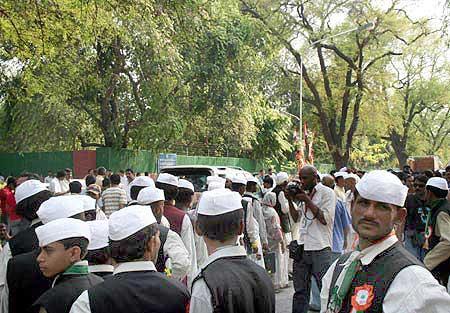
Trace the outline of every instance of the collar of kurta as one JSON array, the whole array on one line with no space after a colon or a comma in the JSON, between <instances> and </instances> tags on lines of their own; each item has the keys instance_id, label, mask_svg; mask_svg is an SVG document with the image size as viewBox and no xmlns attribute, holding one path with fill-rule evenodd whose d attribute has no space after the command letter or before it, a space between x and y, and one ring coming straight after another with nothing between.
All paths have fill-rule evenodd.
<instances>
[{"instance_id":1,"label":"collar of kurta","mask_svg":"<svg viewBox=\"0 0 450 313\"><path fill-rule=\"evenodd\" d=\"M199 268L199 273L210 264L215 261L221 258L231 257L238 256L246 256L247 254L245 248L242 246L237 245L233 245L231 246L227 246L219 248L212 253L202 265L200 269Z\"/></svg>"},{"instance_id":2,"label":"collar of kurta","mask_svg":"<svg viewBox=\"0 0 450 313\"><path fill-rule=\"evenodd\" d=\"M398 240L398 239L395 234L396 233L391 234L381 241L374 244L361 251L359 259L363 265L369 265L375 258L377 256L395 244Z\"/></svg>"},{"instance_id":3,"label":"collar of kurta","mask_svg":"<svg viewBox=\"0 0 450 313\"><path fill-rule=\"evenodd\" d=\"M95 265L89 265L89 271L90 273L107 272L113 273L114 272L114 268L112 265L104 264L99 264Z\"/></svg>"},{"instance_id":4,"label":"collar of kurta","mask_svg":"<svg viewBox=\"0 0 450 313\"><path fill-rule=\"evenodd\" d=\"M136 261L132 262L128 262L120 263L118 265L114 270L113 275L114 275L126 272L147 271L156 271L155 264L151 261Z\"/></svg>"}]
</instances>

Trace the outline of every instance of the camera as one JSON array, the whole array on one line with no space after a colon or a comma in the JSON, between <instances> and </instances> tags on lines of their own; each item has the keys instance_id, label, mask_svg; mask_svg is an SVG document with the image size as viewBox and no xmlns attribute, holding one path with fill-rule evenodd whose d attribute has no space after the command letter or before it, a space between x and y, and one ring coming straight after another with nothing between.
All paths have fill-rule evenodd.
<instances>
[{"instance_id":1,"label":"camera","mask_svg":"<svg viewBox=\"0 0 450 313\"><path fill-rule=\"evenodd\" d=\"M302 193L304 193L304 191L300 182L290 182L286 187L286 192L290 197L294 198L297 194Z\"/></svg>"}]
</instances>

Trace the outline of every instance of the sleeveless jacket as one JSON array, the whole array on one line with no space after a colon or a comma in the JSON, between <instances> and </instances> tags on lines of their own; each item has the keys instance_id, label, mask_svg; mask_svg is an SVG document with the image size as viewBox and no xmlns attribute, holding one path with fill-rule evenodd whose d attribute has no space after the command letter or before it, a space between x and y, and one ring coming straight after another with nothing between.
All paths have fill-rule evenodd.
<instances>
[{"instance_id":1,"label":"sleeveless jacket","mask_svg":"<svg viewBox=\"0 0 450 313\"><path fill-rule=\"evenodd\" d=\"M174 231L181 236L182 225L183 223L184 217L186 214L185 212L179 209L174 206L168 204L164 204L164 215L168 220L170 224L170 229Z\"/></svg>"},{"instance_id":2,"label":"sleeveless jacket","mask_svg":"<svg viewBox=\"0 0 450 313\"><path fill-rule=\"evenodd\" d=\"M282 188L280 186L276 186L273 190L273 191L276 195L276 203L274 208L279 216L280 220L280 222L283 233L287 233L291 232L291 226L289 216L289 214L283 213L281 209L281 205L278 199L279 194L282 192Z\"/></svg>"},{"instance_id":3,"label":"sleeveless jacket","mask_svg":"<svg viewBox=\"0 0 450 313\"><path fill-rule=\"evenodd\" d=\"M33 303L46 291L51 288L51 279L45 277L41 272L36 260L40 250L35 250L30 252L18 255L10 259L7 266L6 280L8 285L9 292L8 296L9 304L9 313L17 313L38 312L39 308L32 308Z\"/></svg>"},{"instance_id":4,"label":"sleeveless jacket","mask_svg":"<svg viewBox=\"0 0 450 313\"><path fill-rule=\"evenodd\" d=\"M194 281L193 286L198 279L203 279L211 293L212 297L211 299L214 313L230 312L237 313L268 313L275 312L275 295L273 285L270 278L264 269L249 259L245 256L237 256L233 257L227 257L218 259L205 267Z\"/></svg>"},{"instance_id":5,"label":"sleeveless jacket","mask_svg":"<svg viewBox=\"0 0 450 313\"><path fill-rule=\"evenodd\" d=\"M370 264L362 266L353 279L350 289L343 301L342 307L340 313L349 313L352 309L351 300L355 293L356 289L364 285L368 285L373 287L373 296L372 304L363 312L368 313L383 313L383 302L391 284L399 272L406 267L413 265L417 265L424 266L417 259L404 248L399 241L392 246L376 256ZM334 271L330 287L329 302L332 297L332 292L340 273L343 269L343 265L350 255L350 253L341 256L338 261Z\"/></svg>"},{"instance_id":6,"label":"sleeveless jacket","mask_svg":"<svg viewBox=\"0 0 450 313\"><path fill-rule=\"evenodd\" d=\"M450 202L446 199L439 199L437 203L432 210L432 215L430 221L430 225L432 229L431 235L429 239L429 248L428 253L439 243L441 238L435 234L435 230L437 222L437 217L442 211L446 214L450 215ZM435 268L431 271L437 280L441 282L447 282L450 275L450 258L440 264Z\"/></svg>"},{"instance_id":7,"label":"sleeveless jacket","mask_svg":"<svg viewBox=\"0 0 450 313\"><path fill-rule=\"evenodd\" d=\"M55 286L44 293L34 304L35 307L44 307L48 313L69 313L72 305L81 294L84 291L104 281L103 279L93 274L88 274L86 275L62 275L58 277Z\"/></svg>"},{"instance_id":8,"label":"sleeveless jacket","mask_svg":"<svg viewBox=\"0 0 450 313\"><path fill-rule=\"evenodd\" d=\"M135 272L125 272L119 273L90 289L88 292L90 307L92 313L141 313L145 312L160 313L182 313L186 312L189 302L189 293L186 288L176 280L168 278L163 274L153 271L137 271Z\"/></svg>"},{"instance_id":9,"label":"sleeveless jacket","mask_svg":"<svg viewBox=\"0 0 450 313\"><path fill-rule=\"evenodd\" d=\"M41 222L33 225L17 234L9 240L9 244L12 256L15 256L21 254L30 252L35 249L39 248L38 238L35 232L35 228L42 225Z\"/></svg>"}]
</instances>

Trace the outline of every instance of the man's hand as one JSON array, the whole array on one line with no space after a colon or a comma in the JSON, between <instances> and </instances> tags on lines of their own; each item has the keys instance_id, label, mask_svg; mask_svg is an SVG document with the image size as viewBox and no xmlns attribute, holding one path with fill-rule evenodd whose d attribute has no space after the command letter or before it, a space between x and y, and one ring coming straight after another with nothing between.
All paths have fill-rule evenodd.
<instances>
[{"instance_id":1,"label":"man's hand","mask_svg":"<svg viewBox=\"0 0 450 313\"><path fill-rule=\"evenodd\" d=\"M7 240L11 239L11 236L8 234L6 225L3 223L1 223L0 226L0 240Z\"/></svg>"},{"instance_id":2,"label":"man's hand","mask_svg":"<svg viewBox=\"0 0 450 313\"><path fill-rule=\"evenodd\" d=\"M295 195L295 199L301 202L305 202L307 203L311 201L310 197L304 192L302 192L304 191L300 192Z\"/></svg>"}]
</instances>

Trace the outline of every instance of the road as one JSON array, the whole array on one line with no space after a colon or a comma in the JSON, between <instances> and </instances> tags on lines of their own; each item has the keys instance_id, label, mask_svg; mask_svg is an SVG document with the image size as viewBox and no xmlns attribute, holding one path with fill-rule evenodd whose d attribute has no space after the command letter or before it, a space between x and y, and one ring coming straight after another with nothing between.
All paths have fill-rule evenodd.
<instances>
[{"instance_id":1,"label":"road","mask_svg":"<svg viewBox=\"0 0 450 313\"><path fill-rule=\"evenodd\" d=\"M285 289L282 289L280 293L276 294L276 313L292 313L292 298L294 291L292 284L292 281L290 281L290 287ZM307 313L315 313L317 312L310 311Z\"/></svg>"}]
</instances>

